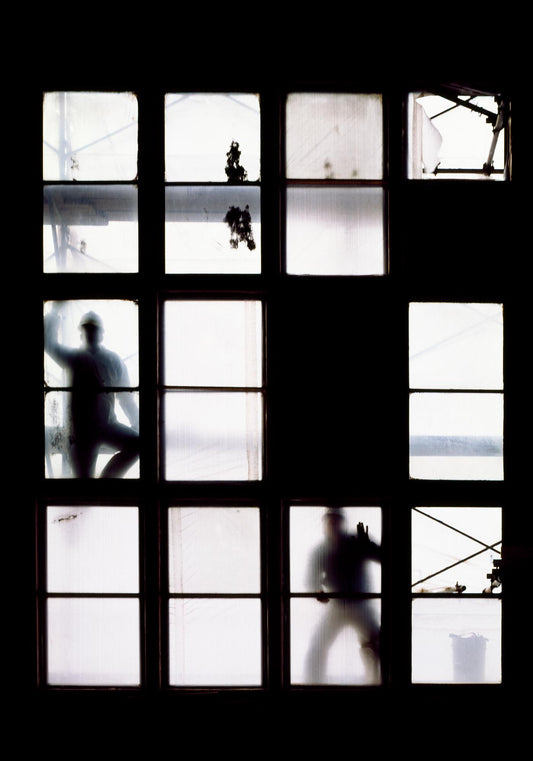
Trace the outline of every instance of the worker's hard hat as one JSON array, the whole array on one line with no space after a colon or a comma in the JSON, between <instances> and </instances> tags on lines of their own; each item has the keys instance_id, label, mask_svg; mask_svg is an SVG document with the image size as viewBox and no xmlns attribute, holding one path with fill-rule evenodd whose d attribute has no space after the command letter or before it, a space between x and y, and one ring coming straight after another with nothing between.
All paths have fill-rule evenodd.
<instances>
[{"instance_id":1,"label":"worker's hard hat","mask_svg":"<svg viewBox=\"0 0 533 761\"><path fill-rule=\"evenodd\" d=\"M80 323L80 327L83 327L87 325L92 325L99 328L102 328L102 321L98 314L93 311L89 311L82 317Z\"/></svg>"},{"instance_id":2,"label":"worker's hard hat","mask_svg":"<svg viewBox=\"0 0 533 761\"><path fill-rule=\"evenodd\" d=\"M331 519L331 518L343 521L345 517L343 509L341 507L331 506L326 511L323 517L326 519Z\"/></svg>"}]
</instances>

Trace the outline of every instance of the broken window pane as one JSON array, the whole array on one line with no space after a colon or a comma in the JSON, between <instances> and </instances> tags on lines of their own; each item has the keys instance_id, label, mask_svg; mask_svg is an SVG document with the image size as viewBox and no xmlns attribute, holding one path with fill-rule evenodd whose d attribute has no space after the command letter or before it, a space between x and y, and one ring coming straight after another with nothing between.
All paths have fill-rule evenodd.
<instances>
[{"instance_id":1,"label":"broken window pane","mask_svg":"<svg viewBox=\"0 0 533 761\"><path fill-rule=\"evenodd\" d=\"M134 686L140 683L140 621L138 600L127 598L65 598L49 598L47 610L47 659L48 669L47 680L49 685L120 686Z\"/></svg>"},{"instance_id":2,"label":"broken window pane","mask_svg":"<svg viewBox=\"0 0 533 761\"><path fill-rule=\"evenodd\" d=\"M482 94L450 87L438 94L428 92L410 93L408 100L408 175L411 179L460 178L470 179L485 178L501 180L506 178L505 131L508 115L508 104L497 96Z\"/></svg>"},{"instance_id":3,"label":"broken window pane","mask_svg":"<svg viewBox=\"0 0 533 761\"><path fill-rule=\"evenodd\" d=\"M258 274L261 269L261 232L260 187L227 185L211 187L193 186L167 186L166 191L165 257L167 273Z\"/></svg>"},{"instance_id":4,"label":"broken window pane","mask_svg":"<svg viewBox=\"0 0 533 761\"><path fill-rule=\"evenodd\" d=\"M499 683L501 679L501 600L497 596L486 599L460 597L451 599L421 598L413 599L412 626L412 682L417 683Z\"/></svg>"},{"instance_id":5,"label":"broken window pane","mask_svg":"<svg viewBox=\"0 0 533 761\"><path fill-rule=\"evenodd\" d=\"M166 180L170 182L225 182L233 179L239 181L258 181L260 174L260 107L258 95L238 93L175 93L165 95L165 154ZM231 164L228 156L234 143L238 146L240 171L234 175L225 171Z\"/></svg>"},{"instance_id":6,"label":"broken window pane","mask_svg":"<svg viewBox=\"0 0 533 761\"><path fill-rule=\"evenodd\" d=\"M43 179L53 181L134 180L137 173L137 99L133 93L90 92L49 92L44 94L43 111Z\"/></svg>"},{"instance_id":7,"label":"broken window pane","mask_svg":"<svg viewBox=\"0 0 533 761\"><path fill-rule=\"evenodd\" d=\"M48 506L47 511L47 587L49 592L92 593L139 593L138 524L138 509L134 507L84 506Z\"/></svg>"},{"instance_id":8,"label":"broken window pane","mask_svg":"<svg viewBox=\"0 0 533 761\"><path fill-rule=\"evenodd\" d=\"M380 682L380 653L381 529L381 509L377 507L358 507L328 508L317 506L292 506L290 516L290 579L292 599L291 604L291 682L297 684L375 684Z\"/></svg>"},{"instance_id":9,"label":"broken window pane","mask_svg":"<svg viewBox=\"0 0 533 761\"><path fill-rule=\"evenodd\" d=\"M166 468L165 475L168 480L257 480L262 478L262 396L258 393L222 392L175 392L165 394L164 400L165 462Z\"/></svg>"},{"instance_id":10,"label":"broken window pane","mask_svg":"<svg viewBox=\"0 0 533 761\"><path fill-rule=\"evenodd\" d=\"M257 686L261 684L262 664L261 637L261 605L259 599L180 598L169 600L169 684L177 686Z\"/></svg>"},{"instance_id":11,"label":"broken window pane","mask_svg":"<svg viewBox=\"0 0 533 761\"><path fill-rule=\"evenodd\" d=\"M503 398L501 394L463 393L412 393L410 399L410 473L413 478L430 479L461 479L498 480L503 478Z\"/></svg>"},{"instance_id":12,"label":"broken window pane","mask_svg":"<svg viewBox=\"0 0 533 761\"><path fill-rule=\"evenodd\" d=\"M258 593L260 589L260 557L259 512L257 508L245 507L172 507L169 512L169 588L171 593Z\"/></svg>"},{"instance_id":13,"label":"broken window pane","mask_svg":"<svg viewBox=\"0 0 533 761\"><path fill-rule=\"evenodd\" d=\"M501 591L498 569L502 550L502 524L501 507L427 507L423 506L412 510L412 588L414 593L443 593L458 592L496 594Z\"/></svg>"},{"instance_id":14,"label":"broken window pane","mask_svg":"<svg viewBox=\"0 0 533 761\"><path fill-rule=\"evenodd\" d=\"M383 275L385 270L384 206L384 193L380 187L312 187L300 188L290 187L287 191L286 265L288 274L343 275Z\"/></svg>"},{"instance_id":15,"label":"broken window pane","mask_svg":"<svg viewBox=\"0 0 533 761\"><path fill-rule=\"evenodd\" d=\"M44 273L67 272L100 272L105 273L137 271L138 249L137 208L137 188L129 185L47 185L44 189L43 237Z\"/></svg>"},{"instance_id":16,"label":"broken window pane","mask_svg":"<svg viewBox=\"0 0 533 761\"><path fill-rule=\"evenodd\" d=\"M179 386L260 387L262 383L262 305L260 301L248 300L181 300L165 302L164 361L165 384Z\"/></svg>"},{"instance_id":17,"label":"broken window pane","mask_svg":"<svg viewBox=\"0 0 533 761\"><path fill-rule=\"evenodd\" d=\"M44 361L46 427L45 433L47 477L137 477L139 446L137 393L135 389L138 379L138 341L137 306L134 302L106 300L46 302L44 320L45 355ZM53 465L54 454L61 459L60 473Z\"/></svg>"},{"instance_id":18,"label":"broken window pane","mask_svg":"<svg viewBox=\"0 0 533 761\"><path fill-rule=\"evenodd\" d=\"M501 304L483 303L441 303L411 303L409 310L409 367L410 387L418 389L503 389L503 313Z\"/></svg>"},{"instance_id":19,"label":"broken window pane","mask_svg":"<svg viewBox=\"0 0 533 761\"><path fill-rule=\"evenodd\" d=\"M383 175L383 147L382 104L381 96L377 94L293 93L287 97L286 112L286 177L296 179L380 179Z\"/></svg>"}]
</instances>

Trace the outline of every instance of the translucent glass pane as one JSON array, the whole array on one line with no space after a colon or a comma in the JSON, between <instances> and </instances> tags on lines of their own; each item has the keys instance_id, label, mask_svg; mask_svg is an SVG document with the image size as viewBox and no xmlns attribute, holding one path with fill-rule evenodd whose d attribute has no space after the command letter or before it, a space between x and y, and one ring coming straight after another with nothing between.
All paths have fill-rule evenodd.
<instances>
[{"instance_id":1,"label":"translucent glass pane","mask_svg":"<svg viewBox=\"0 0 533 761\"><path fill-rule=\"evenodd\" d=\"M482 170L484 165L490 162L493 134L493 125L483 116L463 106L456 106L453 101L440 96L426 92L410 94L408 101L408 127L409 177L413 179L458 178L475 179L488 177L481 173L435 173L436 168L440 171L453 169L466 170ZM501 173L490 174L491 179L503 179L504 157L504 134L501 130L492 157L493 167ZM469 100L474 106L478 106L495 115L499 112L494 96L479 96ZM467 100L467 96L462 96L462 100Z\"/></svg>"},{"instance_id":2,"label":"translucent glass pane","mask_svg":"<svg viewBox=\"0 0 533 761\"><path fill-rule=\"evenodd\" d=\"M45 473L47 478L102 477L110 477L109 468L113 469L117 478L117 466L121 465L119 477L139 478L139 464L137 459L138 445L138 431L131 427L128 418L121 405L131 408L133 414L139 407L138 392L123 392L119 395L107 392L106 397L120 397L120 402L115 405L116 415L116 425L105 431L96 428L92 429L88 444L88 449L83 449L84 437L76 437L72 418L73 402L71 392L45 392ZM106 408L111 406L113 401L105 402L104 394L100 394L101 401ZM114 455L125 450L125 455L112 463ZM81 451L77 447L81 440L82 446Z\"/></svg>"},{"instance_id":3,"label":"translucent glass pane","mask_svg":"<svg viewBox=\"0 0 533 761\"><path fill-rule=\"evenodd\" d=\"M66 272L78 272L82 273L99 272L105 273L137 271L138 253L137 208L137 187L129 185L102 186L73 184L48 186L44 188L43 209L43 265L45 273Z\"/></svg>"},{"instance_id":4,"label":"translucent glass pane","mask_svg":"<svg viewBox=\"0 0 533 761\"><path fill-rule=\"evenodd\" d=\"M449 592L460 589L469 593L491 592L491 581L487 578L495 569L494 563L501 559L502 540L501 507L421 507L412 511L412 577L413 593L427 593ZM501 587L495 587L492 591L498 593Z\"/></svg>"},{"instance_id":5,"label":"translucent glass pane","mask_svg":"<svg viewBox=\"0 0 533 761\"><path fill-rule=\"evenodd\" d=\"M164 400L165 409L164 428L166 479L171 480L259 480L262 476L262 396L256 393L222 393L179 392L166 394Z\"/></svg>"},{"instance_id":6,"label":"translucent glass pane","mask_svg":"<svg viewBox=\"0 0 533 761\"><path fill-rule=\"evenodd\" d=\"M297 179L381 179L383 170L383 147L382 102L379 94L294 93L288 96L286 107L286 177Z\"/></svg>"},{"instance_id":7,"label":"translucent glass pane","mask_svg":"<svg viewBox=\"0 0 533 761\"><path fill-rule=\"evenodd\" d=\"M385 266L383 196L383 189L374 187L341 188L337 187L313 188L299 188L287 189L286 267L288 273L299 275L383 275Z\"/></svg>"},{"instance_id":8,"label":"translucent glass pane","mask_svg":"<svg viewBox=\"0 0 533 761\"><path fill-rule=\"evenodd\" d=\"M261 608L259 599L171 599L169 605L169 685L248 686L257 686L261 684Z\"/></svg>"},{"instance_id":9,"label":"translucent glass pane","mask_svg":"<svg viewBox=\"0 0 533 761\"><path fill-rule=\"evenodd\" d=\"M503 389L503 316L501 304L466 303L411 303L409 310L409 366L410 384L411 388L494 389Z\"/></svg>"},{"instance_id":10,"label":"translucent glass pane","mask_svg":"<svg viewBox=\"0 0 533 761\"><path fill-rule=\"evenodd\" d=\"M191 182L201 181L224 182L231 178L226 172L231 144L236 143L240 152L239 165L245 171L237 176L250 181L258 181L260 172L260 106L258 96L254 94L230 93L172 93L165 96L165 153L167 181L180 181Z\"/></svg>"},{"instance_id":11,"label":"translucent glass pane","mask_svg":"<svg viewBox=\"0 0 533 761\"><path fill-rule=\"evenodd\" d=\"M458 599L413 599L412 618L412 679L414 683L499 683L501 679L501 600L496 597L485 599L462 598Z\"/></svg>"},{"instance_id":12,"label":"translucent glass pane","mask_svg":"<svg viewBox=\"0 0 533 761\"><path fill-rule=\"evenodd\" d=\"M61 461L61 477L65 476L64 467L67 461L76 477L137 477L138 443L138 406L137 393L127 391L138 383L138 339L137 306L133 301L83 301L49 302L45 304L44 329L45 346L44 369L45 386L49 389L69 388L69 392L46 392L46 466L49 477L58 477L58 470L53 461L56 453Z\"/></svg>"},{"instance_id":13,"label":"translucent glass pane","mask_svg":"<svg viewBox=\"0 0 533 761\"><path fill-rule=\"evenodd\" d=\"M87 181L100 180L133 180L137 173L137 98L131 93L87 92L50 92L44 94L43 111L43 179L56 181L65 180Z\"/></svg>"},{"instance_id":14,"label":"translucent glass pane","mask_svg":"<svg viewBox=\"0 0 533 761\"><path fill-rule=\"evenodd\" d=\"M327 603L308 598L296 598L291 601L291 683L296 684L364 685L380 684L379 636L380 632L380 603L379 599L357 600L330 599Z\"/></svg>"},{"instance_id":15,"label":"translucent glass pane","mask_svg":"<svg viewBox=\"0 0 533 761\"><path fill-rule=\"evenodd\" d=\"M54 598L48 600L47 622L48 630L48 683L52 685L123 686L134 686L140 683L140 636L139 602L135 599L103 598Z\"/></svg>"},{"instance_id":16,"label":"translucent glass pane","mask_svg":"<svg viewBox=\"0 0 533 761\"><path fill-rule=\"evenodd\" d=\"M93 312L100 318L102 327L100 347L116 353L127 369L127 378L120 376L112 382L108 381L105 386L130 386L135 387L138 383L138 307L136 302L123 300L88 299L86 300L71 300L59 302L45 302L45 349L49 348L54 354L47 351L45 355L45 383L50 386L62 386L71 385L72 378L68 367L62 362L63 354L57 352L57 344L71 352L87 349L86 333L81 324L88 314Z\"/></svg>"},{"instance_id":17,"label":"translucent glass pane","mask_svg":"<svg viewBox=\"0 0 533 761\"><path fill-rule=\"evenodd\" d=\"M166 188L165 251L165 264L167 273L258 274L261 269L261 225L260 188L255 186L227 185L228 186L201 187L170 186Z\"/></svg>"},{"instance_id":18,"label":"translucent glass pane","mask_svg":"<svg viewBox=\"0 0 533 761\"><path fill-rule=\"evenodd\" d=\"M85 506L48 506L47 511L47 588L49 592L135 593L139 591L139 560L138 511L136 507Z\"/></svg>"},{"instance_id":19,"label":"translucent glass pane","mask_svg":"<svg viewBox=\"0 0 533 761\"><path fill-rule=\"evenodd\" d=\"M341 511L321 506L292 506L290 514L290 577L291 593L324 591L352 593L375 593L381 591L381 566L379 558L379 546L381 542L381 507L344 507ZM361 522L364 528L364 536L357 527Z\"/></svg>"},{"instance_id":20,"label":"translucent glass pane","mask_svg":"<svg viewBox=\"0 0 533 761\"><path fill-rule=\"evenodd\" d=\"M262 384L262 302L253 300L197 301L184 300L165 302L164 340L164 375L166 384L186 386L256 387Z\"/></svg>"},{"instance_id":21,"label":"translucent glass pane","mask_svg":"<svg viewBox=\"0 0 533 761\"><path fill-rule=\"evenodd\" d=\"M503 477L503 398L502 394L450 393L412 393L410 399L410 473L412 477L424 479L467 479L498 480Z\"/></svg>"},{"instance_id":22,"label":"translucent glass pane","mask_svg":"<svg viewBox=\"0 0 533 761\"><path fill-rule=\"evenodd\" d=\"M174 507L169 510L169 587L171 593L260 593L260 556L259 512L258 508L242 507Z\"/></svg>"}]
</instances>

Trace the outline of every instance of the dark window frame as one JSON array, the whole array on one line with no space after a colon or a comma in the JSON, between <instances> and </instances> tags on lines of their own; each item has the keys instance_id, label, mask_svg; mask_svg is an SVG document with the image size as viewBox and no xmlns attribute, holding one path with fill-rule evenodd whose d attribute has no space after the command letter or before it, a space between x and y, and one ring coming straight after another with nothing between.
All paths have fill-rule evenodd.
<instances>
[{"instance_id":1,"label":"dark window frame","mask_svg":"<svg viewBox=\"0 0 533 761\"><path fill-rule=\"evenodd\" d=\"M140 371L142 448L141 465L142 494L140 499L142 590L143 691L165 690L165 658L160 649L164 619L161 614L163 552L161 524L166 505L185 499L201 504L219 499L228 502L241 499L260 504L263 535L266 620L265 681L262 690L273 693L293 691L288 683L285 658L287 629L279 594L283 588L284 500L303 500L310 488L315 502L338 498L336 491L324 491L324 500L318 498L319 489L290 479L275 450L284 426L277 405L285 380L278 364L277 340L282 334L286 301L301 293L316 295L324 287L330 299L356 294L371 301L379 291L391 297L391 314L395 313L399 324L393 329L406 345L407 306L411 300L447 300L447 283L424 285L422 278L412 280L404 267L403 233L396 206L400 194L415 181L406 181L402 170L405 154L400 134L403 121L403 101L411 87L399 88L367 88L383 93L386 164L389 168L386 192L386 229L388 265L385 275L374 278L344 276L328 278L326 285L320 277L284 275L283 204L285 182L282 170L283 145L279 137L285 92L301 91L302 87L260 88L262 115L262 271L260 275L164 275L164 217L163 94L170 88L132 87L139 97L139 266L139 273L116 275L44 275L39 272L41 261L36 257L38 290L32 313L40 325L43 300L69 298L133 298L139 303L140 329L140 351L144 358ZM269 374L266 395L269 418L265 441L266 468L262 482L251 484L174 484L159 481L160 451L158 424L159 391L157 378L159 321L161 301L177 294L261 294L268 315L265 325L266 366ZM346 502L363 503L370 487L376 504L388 505L384 515L384 535L388 541L388 573L384 568L383 600L387 602L385 635L387 676L379 690L394 686L406 689L411 685L408 665L410 604L407 519L413 504L433 504L445 494L449 504L492 503L501 505L504 512L504 538L508 507L512 502L507 483L410 482L407 473L408 461L406 356L402 361L397 388L391 392L401 406L396 442L402 442L393 473L385 477L381 486L370 483L352 486ZM48 504L82 498L76 483L38 480L32 497L36 508L36 537L38 577L37 600L42 600L44 592L42 571L44 550L41 511ZM103 485L95 481L84 488L83 499L105 503L130 502L138 492L138 484L122 482ZM467 284L464 289L472 300L493 300L493 292ZM44 460L41 442L32 448L35 473L41 473ZM42 389L32 395L38 420L42 420ZM506 305L506 289L500 299L500 285L490 281L487 290L496 291L497 299ZM43 692L54 690L45 684L40 658L37 683ZM44 635L39 614L37 632L38 652L42 653ZM425 184L419 192L436 195L449 192ZM445 184L450 190L470 182L451 180ZM37 357L32 365L38 372L42 346L38 341ZM511 531L516 534L516 520L510 507ZM354 83L353 92L365 91ZM172 688L171 692L189 691Z\"/></svg>"}]
</instances>

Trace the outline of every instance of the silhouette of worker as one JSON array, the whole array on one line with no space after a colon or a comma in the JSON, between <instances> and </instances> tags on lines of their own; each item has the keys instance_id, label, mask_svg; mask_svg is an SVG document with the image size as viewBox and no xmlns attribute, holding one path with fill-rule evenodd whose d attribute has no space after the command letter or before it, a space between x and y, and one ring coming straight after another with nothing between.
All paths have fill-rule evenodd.
<instances>
[{"instance_id":1,"label":"silhouette of worker","mask_svg":"<svg viewBox=\"0 0 533 761\"><path fill-rule=\"evenodd\" d=\"M89 312L82 317L80 324L83 346L78 350L61 345L58 341L60 311L56 304L51 313L45 316L44 349L57 363L69 372L71 389L70 419L72 434L71 461L74 473L79 478L94 478L96 461L101 447L106 445L116 451L101 473L101 478L118 478L123 476L139 456L138 410L130 391L112 392L113 388L128 387L130 384L126 366L118 355L102 346L103 326L100 318L95 312ZM115 413L115 398L116 396L132 427L119 423Z\"/></svg>"},{"instance_id":2,"label":"silhouette of worker","mask_svg":"<svg viewBox=\"0 0 533 761\"><path fill-rule=\"evenodd\" d=\"M354 599L350 596L371 592L368 571L369 561L380 561L380 547L371 541L362 523L358 523L356 535L348 533L345 528L345 517L341 509L330 508L323 517L325 539L311 554L308 572L309 589L318 593L317 600L324 604L324 614L312 637L306 660L306 682L319 684L327 682L326 666L328 650L343 627L350 626L355 629L361 648L361 655L365 670L366 683L379 683L380 665L379 652L380 626L369 599ZM328 592L339 596L329 597Z\"/></svg>"}]
</instances>

